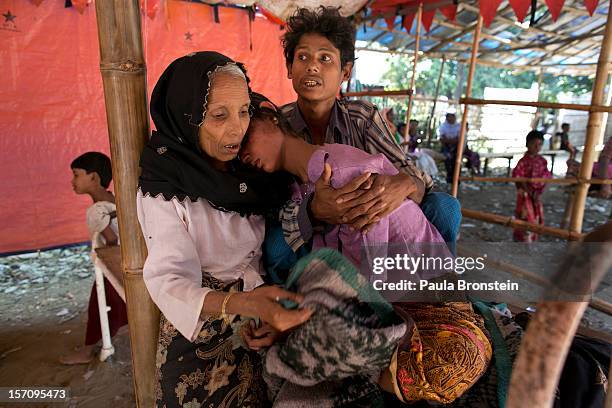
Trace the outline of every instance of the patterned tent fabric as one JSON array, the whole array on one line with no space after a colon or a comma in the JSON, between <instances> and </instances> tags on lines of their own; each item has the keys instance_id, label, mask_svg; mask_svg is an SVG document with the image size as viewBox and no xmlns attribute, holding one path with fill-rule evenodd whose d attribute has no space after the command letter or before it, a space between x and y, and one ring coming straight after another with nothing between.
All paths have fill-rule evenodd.
<instances>
[{"instance_id":1,"label":"patterned tent fabric","mask_svg":"<svg viewBox=\"0 0 612 408\"><path fill-rule=\"evenodd\" d=\"M457 7L453 0L449 0L446 2L438 0L376 0L370 5L373 15L380 14L387 19L391 17L389 13L397 12L401 8L412 8L416 9L422 3L424 7L424 11L422 19L424 26L428 32L434 15L437 9L450 20L453 20ZM483 18L485 26L489 27L495 16L502 0L479 0L480 13ZM518 21L523 21L531 5L531 0L510 0L511 5L516 14ZM558 18L566 0L544 0L551 14L554 22ZM598 0L583 0L586 9L592 15L598 4ZM411 13L407 9L406 13Z\"/></svg>"},{"instance_id":2,"label":"patterned tent fabric","mask_svg":"<svg viewBox=\"0 0 612 408\"><path fill-rule=\"evenodd\" d=\"M350 16L356 13L365 6L368 0L320 0L316 1L312 0L263 0L257 2L258 5L266 9L267 11L281 20L286 21L288 17L290 17L298 7L315 8L322 6L340 7L340 13L344 16Z\"/></svg>"}]
</instances>

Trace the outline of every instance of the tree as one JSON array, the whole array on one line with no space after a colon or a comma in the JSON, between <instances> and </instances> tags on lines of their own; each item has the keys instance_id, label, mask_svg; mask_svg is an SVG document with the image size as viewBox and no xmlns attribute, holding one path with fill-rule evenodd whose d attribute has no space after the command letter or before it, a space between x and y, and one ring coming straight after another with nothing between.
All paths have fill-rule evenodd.
<instances>
[{"instance_id":1,"label":"tree","mask_svg":"<svg viewBox=\"0 0 612 408\"><path fill-rule=\"evenodd\" d=\"M538 74L533 71L527 71L517 72L513 70L477 65L472 90L472 98L483 98L485 87L506 88L529 88L538 81ZM579 95L590 92L594 81L586 76L574 76L545 74L543 78L542 101L557 102L559 93L570 92ZM382 76L388 89L405 89L409 88L412 71L412 66L409 59L405 56L392 56L387 59L389 68ZM426 58L419 61L417 68L416 89L417 93L429 96L434 96L437 79L440 71L441 59L430 59ZM440 89L440 94L452 99L457 85L458 61L446 61ZM462 88L465 88L465 80Z\"/></svg>"}]
</instances>

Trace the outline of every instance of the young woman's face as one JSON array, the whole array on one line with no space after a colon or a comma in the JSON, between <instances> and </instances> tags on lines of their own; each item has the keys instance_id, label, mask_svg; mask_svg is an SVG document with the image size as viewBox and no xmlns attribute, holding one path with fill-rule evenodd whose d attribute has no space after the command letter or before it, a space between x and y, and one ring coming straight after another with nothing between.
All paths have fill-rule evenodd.
<instances>
[{"instance_id":1,"label":"young woman's face","mask_svg":"<svg viewBox=\"0 0 612 408\"><path fill-rule=\"evenodd\" d=\"M314 33L308 33L301 36L295 51L293 61L288 67L288 78L292 80L293 87L300 97L310 101L321 101L336 97L342 82L350 77L352 63L348 63L342 68L340 51L325 36Z\"/></svg>"},{"instance_id":2,"label":"young woman's face","mask_svg":"<svg viewBox=\"0 0 612 408\"><path fill-rule=\"evenodd\" d=\"M86 170L78 168L72 168L72 172L73 176L71 182L73 190L76 194L85 194L90 193L99 182L96 181L96 177L97 173L87 173Z\"/></svg>"},{"instance_id":3,"label":"young woman's face","mask_svg":"<svg viewBox=\"0 0 612 408\"><path fill-rule=\"evenodd\" d=\"M250 120L249 107L250 102L246 80L234 75L225 73L219 73L214 77L210 87L206 115L199 131L199 139L200 147L213 162L213 163L222 167L224 163L234 159L238 153Z\"/></svg>"},{"instance_id":4,"label":"young woman's face","mask_svg":"<svg viewBox=\"0 0 612 408\"><path fill-rule=\"evenodd\" d=\"M240 153L240 157L241 161L266 172L270 173L281 169L281 154L284 135L279 127L270 120L264 119L254 119L251 123L249 129L249 136Z\"/></svg>"}]
</instances>

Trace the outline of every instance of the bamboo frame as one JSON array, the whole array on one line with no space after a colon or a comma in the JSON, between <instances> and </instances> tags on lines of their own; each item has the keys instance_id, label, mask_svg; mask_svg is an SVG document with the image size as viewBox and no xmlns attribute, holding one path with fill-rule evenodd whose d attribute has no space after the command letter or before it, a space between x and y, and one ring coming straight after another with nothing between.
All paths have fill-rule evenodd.
<instances>
[{"instance_id":1,"label":"bamboo frame","mask_svg":"<svg viewBox=\"0 0 612 408\"><path fill-rule=\"evenodd\" d=\"M538 94L537 98L538 102L540 102L542 98L542 88L544 73L544 69L542 68L539 73L538 76ZM535 129L537 126L537 124L542 115L540 108L537 108L531 125L532 129Z\"/></svg>"},{"instance_id":2,"label":"bamboo frame","mask_svg":"<svg viewBox=\"0 0 612 408\"><path fill-rule=\"evenodd\" d=\"M489 100L472 98L467 97L459 99L462 104L477 105L499 105L520 106L537 107L551 109L563 109L583 111L594 112L612 112L612 106L605 106L600 103L591 105L545 102L522 101L508 100Z\"/></svg>"},{"instance_id":3,"label":"bamboo frame","mask_svg":"<svg viewBox=\"0 0 612 408\"><path fill-rule=\"evenodd\" d=\"M543 288L547 288L552 284L550 280L530 271L508 262L498 260L487 257L484 261L484 263L487 267L494 268L507 272L516 277L525 279ZM589 303L590 307L597 310L612 316L612 303L603 300L599 298L592 297ZM457 249L461 256L469 256L476 257L480 255L470 250L467 247L458 243L457 245Z\"/></svg>"},{"instance_id":4,"label":"bamboo frame","mask_svg":"<svg viewBox=\"0 0 612 408\"><path fill-rule=\"evenodd\" d=\"M451 188L451 194L456 198L458 191L458 181L462 164L464 146L464 142L466 134L466 129L469 105L466 102L464 109L461 122L461 128L457 146L457 156L455 162L452 187ZM469 70L466 89L466 98L471 97L471 91L476 65L480 39L480 35L482 30L483 20L482 16L478 13L478 20L477 25L473 34L473 44Z\"/></svg>"},{"instance_id":5,"label":"bamboo frame","mask_svg":"<svg viewBox=\"0 0 612 408\"><path fill-rule=\"evenodd\" d=\"M404 89L406 90L379 91L369 91L351 92L347 92L342 94L343 97L403 97L410 95L410 90ZM444 99L429 97L421 95L414 95L413 100L418 101L444 102L451 104L458 104L459 101L452 99Z\"/></svg>"},{"instance_id":6,"label":"bamboo frame","mask_svg":"<svg viewBox=\"0 0 612 408\"><path fill-rule=\"evenodd\" d=\"M121 250L131 347L133 378L137 407L150 407L154 405L155 365L159 320L159 312L151 300L142 278L142 270L146 256L146 249L136 214L136 194L139 170L138 166L140 154L148 137L149 127L147 108L146 68L144 60L140 23L140 8L137 0L99 0L95 2L100 48L100 69L102 74L116 196Z\"/></svg>"},{"instance_id":7,"label":"bamboo frame","mask_svg":"<svg viewBox=\"0 0 612 408\"><path fill-rule=\"evenodd\" d=\"M582 316L588 305L586 300L579 302L543 302L537 305L537 310L525 333L513 370L506 404L506 408L539 407L551 407L555 397L555 391L569 348ZM579 254L570 254L566 259L566 263L559 269L559 274L571 278L579 285L584 287L585 283L589 285L586 289L593 292L612 265L612 243L606 242L600 249L599 253L590 260L581 259ZM579 276L583 275L583 267L589 262L590 278L580 280Z\"/></svg>"},{"instance_id":8,"label":"bamboo frame","mask_svg":"<svg viewBox=\"0 0 612 408\"><path fill-rule=\"evenodd\" d=\"M604 93L604 88L607 81L611 63L612 41L612 1L610 1L608 10L607 21L604 35L602 42L592 94L591 105L603 105L605 96ZM592 167L595 157L595 146L600 133L600 128L602 125L603 115L600 111L590 110L589 115L585 144L585 149L582 156L582 160L578 178L586 179L590 179L591 175ZM581 232L584 214L584 208L589 187L585 184L581 184L576 187L573 209L570 222L570 230L574 232ZM612 112L612 107L608 107L607 112Z\"/></svg>"},{"instance_id":9,"label":"bamboo frame","mask_svg":"<svg viewBox=\"0 0 612 408\"><path fill-rule=\"evenodd\" d=\"M427 140L427 146L431 146L431 139L433 132L432 126L433 118L434 117L440 90L441 82L443 76L446 60L445 55L442 59L440 68L440 72L437 80L434 99L432 108L427 122L427 126L426 130L427 134L426 136Z\"/></svg>"},{"instance_id":10,"label":"bamboo frame","mask_svg":"<svg viewBox=\"0 0 612 408\"><path fill-rule=\"evenodd\" d=\"M468 176L464 176L459 178L462 181L494 182L531 182L535 183L558 184L574 185L575 184L612 184L612 179L590 179L590 180L575 178L538 178L516 177L490 177Z\"/></svg>"},{"instance_id":11,"label":"bamboo frame","mask_svg":"<svg viewBox=\"0 0 612 408\"><path fill-rule=\"evenodd\" d=\"M403 90L381 91L367 91L351 92L347 92L342 95L345 97L366 97L387 96L394 96L398 97L405 96L409 96L412 92L408 88Z\"/></svg>"},{"instance_id":12,"label":"bamboo frame","mask_svg":"<svg viewBox=\"0 0 612 408\"><path fill-rule=\"evenodd\" d=\"M421 30L422 23L423 3L420 3L416 16L417 24L416 29L415 46L413 62L413 67L411 79L410 84L410 93L409 95L407 109L405 122L406 124L403 136L405 142L407 140L409 131L409 122L411 117L413 100L414 98L417 68L419 53Z\"/></svg>"},{"instance_id":13,"label":"bamboo frame","mask_svg":"<svg viewBox=\"0 0 612 408\"><path fill-rule=\"evenodd\" d=\"M515 219L510 216L504 216L497 214L462 208L462 215L465 217L478 220L501 225L514 228L557 237L563 239L576 241L581 240L584 236L584 234L553 227L530 223L525 221Z\"/></svg>"}]
</instances>

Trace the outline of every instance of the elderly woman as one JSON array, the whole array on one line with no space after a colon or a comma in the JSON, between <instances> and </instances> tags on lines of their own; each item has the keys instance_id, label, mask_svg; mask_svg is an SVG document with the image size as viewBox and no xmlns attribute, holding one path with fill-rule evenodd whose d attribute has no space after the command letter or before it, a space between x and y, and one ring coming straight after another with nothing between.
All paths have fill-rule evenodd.
<instances>
[{"instance_id":1,"label":"elderly woman","mask_svg":"<svg viewBox=\"0 0 612 408\"><path fill-rule=\"evenodd\" d=\"M265 226L265 215L281 206L287 197L287 177L281 174L271 175L254 172L235 160L250 120L250 92L245 67L220 54L212 52L198 52L177 59L165 70L155 87L151 100L151 114L157 130L143 151L137 204L138 216L148 251L143 273L145 283L152 298L162 313L157 354L157 405L169 408L191 406L255 407L267 405L259 355L242 346L238 332L244 316L258 318L280 331L299 325L310 317L311 311L306 309L289 311L280 306L279 300L288 299L299 303L303 297L275 287L259 287L263 282L260 258Z\"/></svg>"}]
</instances>

